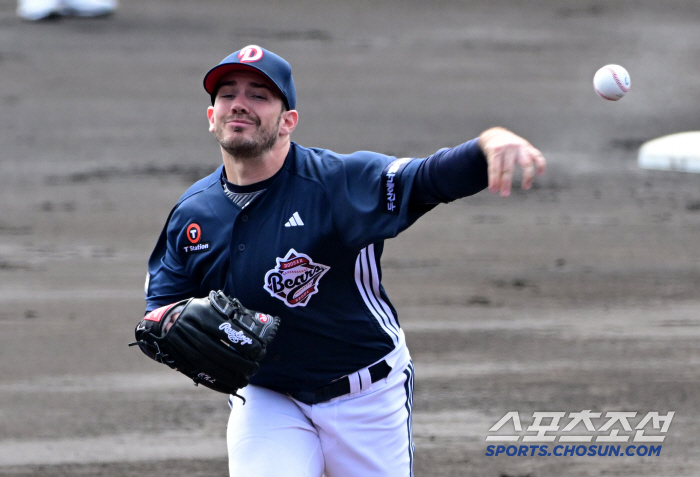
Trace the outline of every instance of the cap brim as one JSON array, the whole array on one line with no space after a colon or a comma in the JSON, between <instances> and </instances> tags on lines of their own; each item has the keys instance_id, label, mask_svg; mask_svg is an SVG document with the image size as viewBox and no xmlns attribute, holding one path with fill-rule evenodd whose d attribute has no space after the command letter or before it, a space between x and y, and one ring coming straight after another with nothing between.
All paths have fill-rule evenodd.
<instances>
[{"instance_id":1,"label":"cap brim","mask_svg":"<svg viewBox=\"0 0 700 477\"><path fill-rule=\"evenodd\" d=\"M282 93L280 87L264 72L258 68L250 65L237 63L229 63L227 64L220 64L210 70L205 76L203 82L204 88L211 96L216 90L218 85L223 77L229 73L243 70L256 72L266 77L270 82L276 88L277 92L282 100L288 107L288 103L286 97Z\"/></svg>"},{"instance_id":2,"label":"cap brim","mask_svg":"<svg viewBox=\"0 0 700 477\"><path fill-rule=\"evenodd\" d=\"M222 77L231 72L243 70L254 71L264 75L269 78L267 75L257 68L252 66L238 63L231 63L227 64L220 64L211 69L204 77L203 84L206 91L211 95L215 90Z\"/></svg>"}]
</instances>

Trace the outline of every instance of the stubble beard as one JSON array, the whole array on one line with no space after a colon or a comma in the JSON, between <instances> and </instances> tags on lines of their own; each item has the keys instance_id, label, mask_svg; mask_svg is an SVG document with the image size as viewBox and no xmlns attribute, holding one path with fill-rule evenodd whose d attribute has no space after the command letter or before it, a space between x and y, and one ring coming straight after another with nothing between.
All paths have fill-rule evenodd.
<instances>
[{"instance_id":1,"label":"stubble beard","mask_svg":"<svg viewBox=\"0 0 700 477\"><path fill-rule=\"evenodd\" d=\"M256 158L271 150L275 145L278 138L278 133L282 115L281 113L277 119L276 123L268 128L262 127L259 117L255 119L256 125L256 129L254 133L251 137L247 138L236 136L229 138L224 138L223 130L223 126L220 126L217 131L217 138L221 146L227 153L236 158L245 159ZM236 127L233 132L240 133L244 129Z\"/></svg>"}]
</instances>

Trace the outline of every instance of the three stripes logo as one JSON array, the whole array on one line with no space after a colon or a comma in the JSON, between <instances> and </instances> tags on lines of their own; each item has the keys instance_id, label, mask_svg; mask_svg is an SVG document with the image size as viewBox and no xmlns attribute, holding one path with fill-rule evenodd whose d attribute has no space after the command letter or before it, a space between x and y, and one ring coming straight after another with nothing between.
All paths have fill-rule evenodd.
<instances>
[{"instance_id":1,"label":"three stripes logo","mask_svg":"<svg viewBox=\"0 0 700 477\"><path fill-rule=\"evenodd\" d=\"M298 212L295 212L285 224L285 227L292 227L303 226L304 224Z\"/></svg>"}]
</instances>

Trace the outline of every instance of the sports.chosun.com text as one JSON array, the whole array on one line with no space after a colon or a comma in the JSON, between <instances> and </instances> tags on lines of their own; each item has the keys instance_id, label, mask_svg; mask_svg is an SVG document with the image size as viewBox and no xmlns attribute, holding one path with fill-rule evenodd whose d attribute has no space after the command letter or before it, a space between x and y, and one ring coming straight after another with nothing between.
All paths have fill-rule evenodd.
<instances>
[{"instance_id":1,"label":"sports.chosun.com text","mask_svg":"<svg viewBox=\"0 0 700 477\"><path fill-rule=\"evenodd\" d=\"M631 457L636 456L660 456L663 445L627 445L623 446L619 445L594 445L558 445L551 447L547 445L491 445L487 446L485 456L495 457L499 456L516 457L544 457L553 456L560 457L585 456L598 457L627 456Z\"/></svg>"}]
</instances>

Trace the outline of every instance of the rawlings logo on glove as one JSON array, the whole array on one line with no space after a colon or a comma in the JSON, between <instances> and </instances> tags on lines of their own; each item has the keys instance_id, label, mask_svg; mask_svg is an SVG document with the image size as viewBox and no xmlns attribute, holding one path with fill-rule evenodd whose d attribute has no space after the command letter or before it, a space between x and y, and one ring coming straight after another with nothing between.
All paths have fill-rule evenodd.
<instances>
[{"instance_id":1,"label":"rawlings logo on glove","mask_svg":"<svg viewBox=\"0 0 700 477\"><path fill-rule=\"evenodd\" d=\"M224 331L227 335L229 339L232 343L241 343L241 345L249 344L253 344L252 339L246 337L244 333L240 331L233 330L230 323L224 323L219 326L219 329Z\"/></svg>"},{"instance_id":2,"label":"rawlings logo on glove","mask_svg":"<svg viewBox=\"0 0 700 477\"><path fill-rule=\"evenodd\" d=\"M249 378L258 371L259 361L264 358L267 347L274 337L280 322L279 318L246 309L237 299L228 297L221 291L212 291L207 298L185 300L153 310L138 323L135 331L136 341L128 346L137 345L147 356L174 369L191 378L194 382L219 392L236 395L237 391L249 384Z\"/></svg>"}]
</instances>

